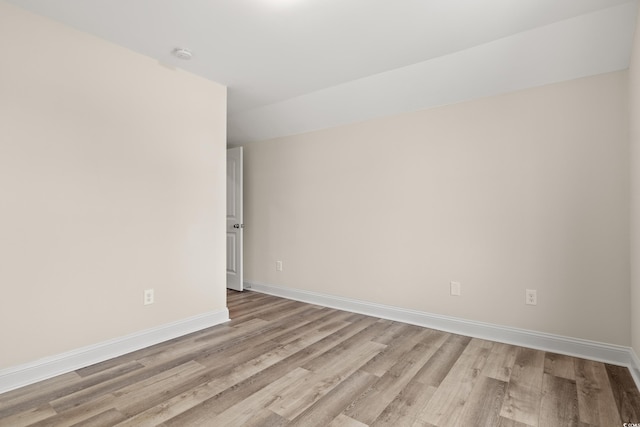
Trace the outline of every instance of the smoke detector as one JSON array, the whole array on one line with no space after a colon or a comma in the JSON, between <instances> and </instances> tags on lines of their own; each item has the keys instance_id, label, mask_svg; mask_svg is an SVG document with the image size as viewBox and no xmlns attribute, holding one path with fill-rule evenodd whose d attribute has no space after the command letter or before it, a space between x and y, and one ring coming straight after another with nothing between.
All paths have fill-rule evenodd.
<instances>
[{"instance_id":1,"label":"smoke detector","mask_svg":"<svg viewBox=\"0 0 640 427\"><path fill-rule=\"evenodd\" d=\"M173 49L172 54L176 57L183 60L190 60L192 57L192 52L187 49L181 48L177 48Z\"/></svg>"}]
</instances>

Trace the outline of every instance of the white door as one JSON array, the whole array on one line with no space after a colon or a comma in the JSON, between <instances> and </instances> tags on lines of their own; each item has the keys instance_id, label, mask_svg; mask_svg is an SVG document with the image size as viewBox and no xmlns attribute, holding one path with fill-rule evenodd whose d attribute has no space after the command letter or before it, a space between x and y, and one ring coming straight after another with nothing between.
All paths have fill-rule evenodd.
<instances>
[{"instance_id":1,"label":"white door","mask_svg":"<svg viewBox=\"0 0 640 427\"><path fill-rule=\"evenodd\" d=\"M227 243L226 247L227 253L227 288L239 291L243 291L243 194L242 190L243 186L243 154L242 147L227 149Z\"/></svg>"}]
</instances>

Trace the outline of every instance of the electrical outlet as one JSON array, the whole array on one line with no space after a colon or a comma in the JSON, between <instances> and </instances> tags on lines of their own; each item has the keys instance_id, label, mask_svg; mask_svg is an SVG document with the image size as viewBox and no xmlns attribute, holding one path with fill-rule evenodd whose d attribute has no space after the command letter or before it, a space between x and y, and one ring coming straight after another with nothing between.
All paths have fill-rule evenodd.
<instances>
[{"instance_id":1,"label":"electrical outlet","mask_svg":"<svg viewBox=\"0 0 640 427\"><path fill-rule=\"evenodd\" d=\"M144 305L154 304L154 289L148 289L144 291Z\"/></svg>"},{"instance_id":2,"label":"electrical outlet","mask_svg":"<svg viewBox=\"0 0 640 427\"><path fill-rule=\"evenodd\" d=\"M282 261L278 260L277 262L276 260L276 271L283 271L283 265Z\"/></svg>"},{"instance_id":3,"label":"electrical outlet","mask_svg":"<svg viewBox=\"0 0 640 427\"><path fill-rule=\"evenodd\" d=\"M461 286L460 282L451 281L450 284L450 294L453 296L460 296L461 294Z\"/></svg>"},{"instance_id":4,"label":"electrical outlet","mask_svg":"<svg viewBox=\"0 0 640 427\"><path fill-rule=\"evenodd\" d=\"M528 305L537 305L537 291L535 290L530 289L526 289L526 298L525 303Z\"/></svg>"}]
</instances>

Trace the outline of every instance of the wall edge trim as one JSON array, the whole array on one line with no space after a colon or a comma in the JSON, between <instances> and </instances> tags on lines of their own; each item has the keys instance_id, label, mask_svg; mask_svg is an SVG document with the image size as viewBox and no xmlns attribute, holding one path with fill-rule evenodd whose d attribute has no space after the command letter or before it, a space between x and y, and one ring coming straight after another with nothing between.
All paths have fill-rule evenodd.
<instances>
[{"instance_id":1,"label":"wall edge trim","mask_svg":"<svg viewBox=\"0 0 640 427\"><path fill-rule=\"evenodd\" d=\"M229 321L229 312L227 307L223 309L208 312L123 336L30 362L0 370L0 393L6 392L88 366L144 348Z\"/></svg>"},{"instance_id":2,"label":"wall edge trim","mask_svg":"<svg viewBox=\"0 0 640 427\"><path fill-rule=\"evenodd\" d=\"M640 391L640 359L632 347L630 349L631 362L628 367L631 374L635 382L636 386Z\"/></svg>"},{"instance_id":3,"label":"wall edge trim","mask_svg":"<svg viewBox=\"0 0 640 427\"><path fill-rule=\"evenodd\" d=\"M245 287L253 291L323 306L401 322L467 336L567 355L627 367L630 371L640 390L640 361L631 348L623 346L505 326L446 316L348 298L245 280Z\"/></svg>"}]
</instances>

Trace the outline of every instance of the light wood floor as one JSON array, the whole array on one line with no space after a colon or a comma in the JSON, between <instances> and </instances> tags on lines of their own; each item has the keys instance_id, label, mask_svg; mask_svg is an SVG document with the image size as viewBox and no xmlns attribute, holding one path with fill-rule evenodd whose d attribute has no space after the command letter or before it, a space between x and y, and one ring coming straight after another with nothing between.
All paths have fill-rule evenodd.
<instances>
[{"instance_id":1,"label":"light wood floor","mask_svg":"<svg viewBox=\"0 0 640 427\"><path fill-rule=\"evenodd\" d=\"M325 427L400 426L622 426L624 422L640 422L640 396L627 369L586 360L481 340L249 292L228 292L231 322L32 385L0 396L0 426L182 426L321 426Z\"/></svg>"}]
</instances>

